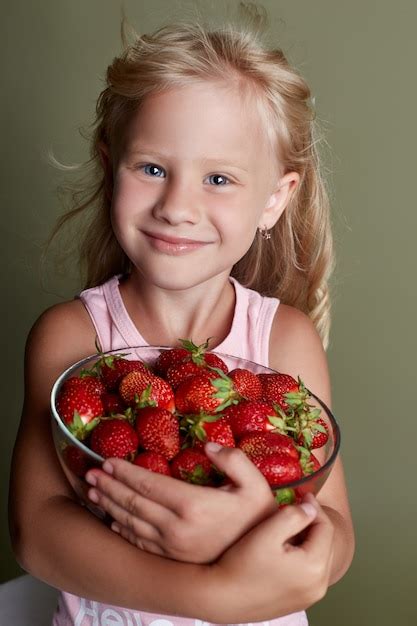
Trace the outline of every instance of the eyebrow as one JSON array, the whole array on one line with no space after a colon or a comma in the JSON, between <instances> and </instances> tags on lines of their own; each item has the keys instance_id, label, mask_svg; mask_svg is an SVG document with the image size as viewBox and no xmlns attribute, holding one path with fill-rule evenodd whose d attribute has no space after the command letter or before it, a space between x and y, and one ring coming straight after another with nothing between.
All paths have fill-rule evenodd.
<instances>
[{"instance_id":1,"label":"eyebrow","mask_svg":"<svg viewBox=\"0 0 417 626\"><path fill-rule=\"evenodd\" d=\"M201 164L209 166L216 166L214 165L222 166L231 167L248 172L248 168L241 165L237 165L235 161L229 159L225 159L221 157L204 158L205 157L201 159ZM126 151L130 158L136 155L145 155L152 158L157 160L170 158L170 154L163 154L152 150L148 150L145 146L137 146L134 148Z\"/></svg>"},{"instance_id":2,"label":"eyebrow","mask_svg":"<svg viewBox=\"0 0 417 626\"><path fill-rule=\"evenodd\" d=\"M246 167L242 167L241 165L236 165L236 162L218 157L220 158L209 158L211 159L204 158L202 159L202 163L209 165L221 165L223 166L236 168L242 170L246 172L248 171Z\"/></svg>"}]
</instances>

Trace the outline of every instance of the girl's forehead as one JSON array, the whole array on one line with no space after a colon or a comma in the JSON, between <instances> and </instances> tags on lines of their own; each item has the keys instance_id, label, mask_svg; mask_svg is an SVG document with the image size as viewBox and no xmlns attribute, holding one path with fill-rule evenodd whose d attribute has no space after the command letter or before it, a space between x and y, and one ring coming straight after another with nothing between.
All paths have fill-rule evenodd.
<instances>
[{"instance_id":1,"label":"girl's forehead","mask_svg":"<svg viewBox=\"0 0 417 626\"><path fill-rule=\"evenodd\" d=\"M125 148L130 151L150 145L158 149L174 149L183 153L196 154L200 151L208 151L210 155L226 151L242 158L242 151L249 161L254 153L267 151L271 157L271 143L263 118L259 113L259 105L248 91L239 89L237 84L228 85L223 83L205 81L150 94L144 99L140 107L132 117L125 138Z\"/></svg>"}]
</instances>

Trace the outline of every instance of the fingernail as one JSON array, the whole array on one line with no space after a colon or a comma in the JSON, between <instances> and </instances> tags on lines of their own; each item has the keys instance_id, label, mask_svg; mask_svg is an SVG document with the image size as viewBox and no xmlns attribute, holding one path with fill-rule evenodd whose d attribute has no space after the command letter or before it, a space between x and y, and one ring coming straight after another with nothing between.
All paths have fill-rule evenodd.
<instances>
[{"instance_id":1,"label":"fingernail","mask_svg":"<svg viewBox=\"0 0 417 626\"><path fill-rule=\"evenodd\" d=\"M97 480L95 475L94 474L90 472L85 475L85 479L87 483L93 486L94 486L97 484Z\"/></svg>"},{"instance_id":2,"label":"fingernail","mask_svg":"<svg viewBox=\"0 0 417 626\"><path fill-rule=\"evenodd\" d=\"M312 504L308 502L303 502L299 505L304 511L308 517L314 517L317 515L317 511L313 504Z\"/></svg>"},{"instance_id":3,"label":"fingernail","mask_svg":"<svg viewBox=\"0 0 417 626\"><path fill-rule=\"evenodd\" d=\"M219 444L215 442L211 442L211 441L206 443L205 448L210 452L216 453L220 451L222 448L223 447Z\"/></svg>"},{"instance_id":4,"label":"fingernail","mask_svg":"<svg viewBox=\"0 0 417 626\"><path fill-rule=\"evenodd\" d=\"M93 489L90 489L88 493L88 496L91 501L95 503L98 503L99 499L97 492Z\"/></svg>"},{"instance_id":5,"label":"fingernail","mask_svg":"<svg viewBox=\"0 0 417 626\"><path fill-rule=\"evenodd\" d=\"M118 534L120 533L120 526L115 522L114 521L111 525L111 530Z\"/></svg>"},{"instance_id":6,"label":"fingernail","mask_svg":"<svg viewBox=\"0 0 417 626\"><path fill-rule=\"evenodd\" d=\"M107 473L111 475L112 474L113 474L114 469L112 464L108 461L106 460L103 464L102 469Z\"/></svg>"}]
</instances>

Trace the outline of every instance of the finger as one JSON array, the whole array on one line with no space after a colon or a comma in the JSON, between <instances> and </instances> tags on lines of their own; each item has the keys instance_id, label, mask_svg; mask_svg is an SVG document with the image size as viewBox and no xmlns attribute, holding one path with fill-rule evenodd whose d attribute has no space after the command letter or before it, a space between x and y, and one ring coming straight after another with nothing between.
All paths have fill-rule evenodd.
<instances>
[{"instance_id":1,"label":"finger","mask_svg":"<svg viewBox=\"0 0 417 626\"><path fill-rule=\"evenodd\" d=\"M177 514L181 511L179 505L182 497L192 498L196 492L202 486L196 486L172 477L153 472L141 467L120 459L107 459L102 467L104 471L129 487L136 493L148 500L159 504Z\"/></svg>"},{"instance_id":2,"label":"finger","mask_svg":"<svg viewBox=\"0 0 417 626\"><path fill-rule=\"evenodd\" d=\"M121 528L120 534L123 538L127 540L138 549L157 555L164 556L164 552L158 544L151 541L146 540L138 538L127 529Z\"/></svg>"},{"instance_id":3,"label":"finger","mask_svg":"<svg viewBox=\"0 0 417 626\"><path fill-rule=\"evenodd\" d=\"M334 534L334 527L330 519L325 513L315 498L311 494L308 498L308 502L312 503L317 509L317 514L310 527L307 532L305 540L299 547L300 548L310 555L313 560L318 559L322 559L324 554L328 554L330 559L331 557Z\"/></svg>"},{"instance_id":4,"label":"finger","mask_svg":"<svg viewBox=\"0 0 417 626\"><path fill-rule=\"evenodd\" d=\"M303 503L299 505L290 505L282 509L278 509L268 518L262 523L263 533L270 533L272 541L276 544L277 542L282 545L291 543L291 539L303 531L313 523L318 513L317 508L311 503Z\"/></svg>"},{"instance_id":5,"label":"finger","mask_svg":"<svg viewBox=\"0 0 417 626\"><path fill-rule=\"evenodd\" d=\"M119 506L112 500L105 495L95 489L89 489L88 494L89 499L108 513L113 520L118 524L119 529L122 528L126 529L139 540L159 541L161 534L157 527L142 519L136 515L132 514L125 509Z\"/></svg>"},{"instance_id":6,"label":"finger","mask_svg":"<svg viewBox=\"0 0 417 626\"><path fill-rule=\"evenodd\" d=\"M174 514L170 510L159 504L142 496L130 487L102 471L98 470L94 470L86 475L86 480L95 487L95 491L91 492L90 496L96 497L98 504L115 519L125 526L133 526L133 518L138 518L157 528L165 527L174 520Z\"/></svg>"},{"instance_id":7,"label":"finger","mask_svg":"<svg viewBox=\"0 0 417 626\"><path fill-rule=\"evenodd\" d=\"M120 525L116 523L111 524L111 529L133 545L139 549L156 554L164 556L164 551L159 544L146 539L137 537L129 528Z\"/></svg>"},{"instance_id":8,"label":"finger","mask_svg":"<svg viewBox=\"0 0 417 626\"><path fill-rule=\"evenodd\" d=\"M237 448L223 447L218 444L209 441L205 446L205 452L212 462L219 470L223 472L231 479L235 486L240 488L253 486L254 482L263 484L269 489L266 479L262 475L256 467L243 451Z\"/></svg>"}]
</instances>

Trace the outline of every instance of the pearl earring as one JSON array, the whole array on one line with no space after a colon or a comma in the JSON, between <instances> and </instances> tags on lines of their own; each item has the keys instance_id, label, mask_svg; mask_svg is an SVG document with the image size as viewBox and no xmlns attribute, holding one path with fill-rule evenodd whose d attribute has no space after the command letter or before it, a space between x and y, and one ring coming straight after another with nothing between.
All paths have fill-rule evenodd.
<instances>
[{"instance_id":1,"label":"pearl earring","mask_svg":"<svg viewBox=\"0 0 417 626\"><path fill-rule=\"evenodd\" d=\"M266 226L262 226L264 227L258 227L258 231L260 235L263 240L270 240L271 238L271 234L269 230L268 230Z\"/></svg>"}]
</instances>

